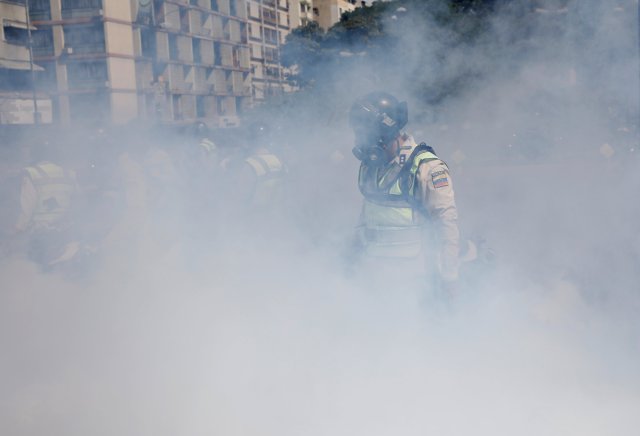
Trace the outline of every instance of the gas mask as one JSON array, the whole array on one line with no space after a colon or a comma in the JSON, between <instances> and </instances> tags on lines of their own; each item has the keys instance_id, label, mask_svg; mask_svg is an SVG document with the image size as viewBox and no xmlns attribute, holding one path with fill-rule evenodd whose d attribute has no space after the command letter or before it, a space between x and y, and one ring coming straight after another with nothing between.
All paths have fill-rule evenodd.
<instances>
[{"instance_id":1,"label":"gas mask","mask_svg":"<svg viewBox=\"0 0 640 436\"><path fill-rule=\"evenodd\" d=\"M352 150L355 157L367 165L375 167L382 166L389 162L390 158L387 152L387 147L394 139L396 135L384 135L374 126L367 128L358 128L354 129L355 137L355 146Z\"/></svg>"},{"instance_id":2,"label":"gas mask","mask_svg":"<svg viewBox=\"0 0 640 436\"><path fill-rule=\"evenodd\" d=\"M391 157L387 152L387 148L397 136L402 128L406 124L408 112L406 102L399 102L391 94L376 92L368 95L356 101L351 107L349 113L349 124L355 135L355 146L352 151L355 157L366 165L373 166L382 166L388 163Z\"/></svg>"}]
</instances>

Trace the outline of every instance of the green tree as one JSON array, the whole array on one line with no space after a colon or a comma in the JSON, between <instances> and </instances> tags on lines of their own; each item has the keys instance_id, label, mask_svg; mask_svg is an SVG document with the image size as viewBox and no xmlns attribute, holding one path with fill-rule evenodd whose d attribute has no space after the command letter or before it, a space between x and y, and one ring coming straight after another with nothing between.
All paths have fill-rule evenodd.
<instances>
[{"instance_id":1,"label":"green tree","mask_svg":"<svg viewBox=\"0 0 640 436\"><path fill-rule=\"evenodd\" d=\"M337 78L353 79L348 76L355 71L366 71L373 76L375 81L383 83L391 80L410 85L411 90L431 101L436 101L458 90L479 72L459 67L459 74L439 72L438 67L445 68L448 53L462 46L472 44L480 38L487 27L487 18L493 9L496 0L397 0L389 2L375 2L370 6L356 9L343 15L340 21L325 33L314 23L293 31L289 36L283 50L283 64L292 68L291 81L301 88L319 88L325 92ZM423 58L429 65L422 64L416 53L416 47L429 55Z\"/></svg>"}]
</instances>

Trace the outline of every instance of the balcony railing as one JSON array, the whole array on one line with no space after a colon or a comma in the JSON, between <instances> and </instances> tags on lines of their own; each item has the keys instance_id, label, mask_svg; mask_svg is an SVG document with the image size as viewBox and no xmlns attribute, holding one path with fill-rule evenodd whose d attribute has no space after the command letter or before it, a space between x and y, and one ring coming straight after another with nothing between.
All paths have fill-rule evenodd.
<instances>
[{"instance_id":1,"label":"balcony railing","mask_svg":"<svg viewBox=\"0 0 640 436\"><path fill-rule=\"evenodd\" d=\"M49 46L41 46L43 47L33 46L32 48L33 56L37 57L48 56L52 56L55 54L53 45Z\"/></svg>"},{"instance_id":2,"label":"balcony railing","mask_svg":"<svg viewBox=\"0 0 640 436\"><path fill-rule=\"evenodd\" d=\"M67 54L82 54L105 53L105 43L96 43L94 44L83 44L81 45L75 44L71 47L65 46L65 50L63 52Z\"/></svg>"},{"instance_id":3,"label":"balcony railing","mask_svg":"<svg viewBox=\"0 0 640 436\"><path fill-rule=\"evenodd\" d=\"M109 82L104 78L75 78L69 77L68 81L68 85L70 89L102 88L106 88L109 87Z\"/></svg>"},{"instance_id":4,"label":"balcony railing","mask_svg":"<svg viewBox=\"0 0 640 436\"><path fill-rule=\"evenodd\" d=\"M79 18L83 18L99 16L103 16L103 10L99 7L93 7L91 8L65 9L62 9L61 14L63 19Z\"/></svg>"}]
</instances>

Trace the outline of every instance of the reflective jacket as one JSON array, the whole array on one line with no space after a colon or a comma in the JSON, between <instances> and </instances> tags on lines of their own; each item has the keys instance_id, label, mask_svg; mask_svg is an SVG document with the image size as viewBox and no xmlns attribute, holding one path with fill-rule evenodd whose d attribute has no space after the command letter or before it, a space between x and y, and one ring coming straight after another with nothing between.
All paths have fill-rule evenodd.
<instances>
[{"instance_id":1,"label":"reflective jacket","mask_svg":"<svg viewBox=\"0 0 640 436\"><path fill-rule=\"evenodd\" d=\"M256 182L253 194L250 200L251 207L265 207L282 199L284 188L284 177L286 173L286 169L283 163L276 155L269 153L255 153L244 160L252 169L256 176Z\"/></svg>"},{"instance_id":2,"label":"reflective jacket","mask_svg":"<svg viewBox=\"0 0 640 436\"><path fill-rule=\"evenodd\" d=\"M66 215L70 207L72 197L76 189L75 174L71 171L66 171L59 166L53 163L45 161L33 166L25 168L25 170L36 191L37 197L37 201L31 217L31 227L38 229L41 228L50 228L57 227Z\"/></svg>"},{"instance_id":3,"label":"reflective jacket","mask_svg":"<svg viewBox=\"0 0 640 436\"><path fill-rule=\"evenodd\" d=\"M407 159L397 159L383 167L377 168L362 164L359 173L359 187L364 199L360 225L360 235L366 254L373 256L390 257L417 257L422 252L423 236L423 228L426 221L427 213L416 197L416 174L421 164L430 161L439 160L430 147L422 144L413 149Z\"/></svg>"}]
</instances>

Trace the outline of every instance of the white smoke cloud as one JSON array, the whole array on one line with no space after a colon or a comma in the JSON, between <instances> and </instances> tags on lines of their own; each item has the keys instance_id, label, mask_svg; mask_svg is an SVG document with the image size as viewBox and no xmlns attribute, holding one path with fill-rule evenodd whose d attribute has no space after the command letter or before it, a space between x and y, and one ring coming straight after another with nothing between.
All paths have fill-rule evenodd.
<instances>
[{"instance_id":1,"label":"white smoke cloud","mask_svg":"<svg viewBox=\"0 0 640 436\"><path fill-rule=\"evenodd\" d=\"M450 52L441 65L428 61L446 45L442 29L406 32L410 66L425 64L424 74L454 72L461 68L490 72L457 97L431 107L408 94L406 85L372 73L371 65L355 66L336 87L340 99L328 98L334 114L294 132L291 216L275 239L246 229L193 230L193 221L179 214L169 227L177 238L153 239L155 217L146 215L145 235L130 231L88 276L73 280L57 274L43 274L24 260L5 261L0 269L0 434L129 435L301 435L393 434L484 435L635 435L640 424L640 349L638 274L640 230L635 196L640 180L625 138L611 132L638 118L634 2L623 3L623 13L598 2L568 2L580 11L557 39L544 39L533 57L519 57L513 46L497 68L491 55L504 49L512 28L502 14L495 17L494 32L479 45ZM387 84L411 105L409 131L432 144L451 166L463 230L485 237L497 253L497 263L464 289L451 305L433 298L404 277L389 277L389 287L364 287L357 277L344 278L341 255L359 211L355 160L350 154L352 137L344 117L353 97ZM624 112L618 127L611 128L610 112ZM616 150L609 159L599 153L604 141ZM186 231L199 243L180 241ZM593 31L582 34L585 19ZM415 23L414 30L434 23Z\"/></svg>"}]
</instances>

